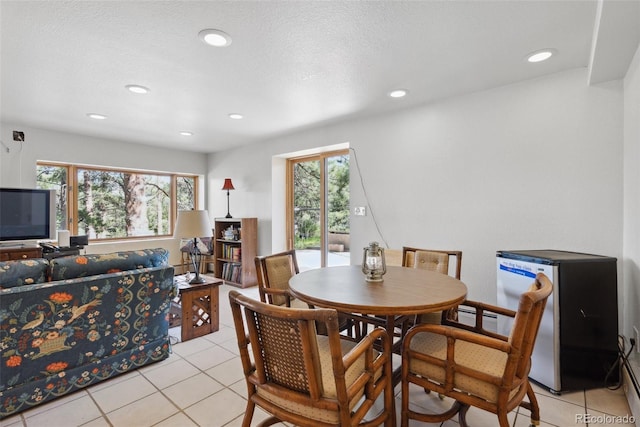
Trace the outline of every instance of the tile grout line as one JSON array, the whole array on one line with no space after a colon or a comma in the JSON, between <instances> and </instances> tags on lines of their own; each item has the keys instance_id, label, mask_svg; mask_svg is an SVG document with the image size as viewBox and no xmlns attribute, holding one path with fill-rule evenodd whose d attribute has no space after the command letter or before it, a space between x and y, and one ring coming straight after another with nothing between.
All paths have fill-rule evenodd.
<instances>
[{"instance_id":1,"label":"tile grout line","mask_svg":"<svg viewBox=\"0 0 640 427\"><path fill-rule=\"evenodd\" d=\"M101 416L107 423L110 427L114 427L107 415L100 406L89 389L89 387L88 386L85 390L87 394L98 410L100 412ZM99 418L96 418L96 419L88 421L88 422L84 424L94 421ZM113 384L116 385L118 384Z\"/></svg>"},{"instance_id":2,"label":"tile grout line","mask_svg":"<svg viewBox=\"0 0 640 427\"><path fill-rule=\"evenodd\" d=\"M190 404L186 407L182 408L171 399L148 378L142 374L148 381L152 383L161 394L175 406L179 409L178 413L181 413L196 425L200 425L184 411L187 409L226 389L242 398L246 401L246 397L240 395L228 386L222 383L202 369L189 361L188 357L208 350L210 349L202 349L202 350L192 353L187 356L183 356L176 353L177 357L178 356L188 364L196 369L199 372L170 385L172 386L178 384L196 376L202 374L210 378L222 387L219 391L205 397ZM225 348L210 340L206 339L207 342L213 346L226 350ZM172 414L171 416L154 424L156 425L167 420L177 414ZM231 422L238 418L238 416L230 421ZM237 383L239 381L235 381L232 385ZM212 368L216 366L215 364Z\"/></svg>"},{"instance_id":3,"label":"tile grout line","mask_svg":"<svg viewBox=\"0 0 640 427\"><path fill-rule=\"evenodd\" d=\"M177 414L181 413L196 425L199 425L189 415L184 412L184 408L182 408L168 396L150 379L146 377L144 372L141 372L141 375L156 388L159 393L178 409L178 412L175 413L160 421L152 425L156 425L166 421ZM177 384L188 379L194 377L192 376L184 379L174 384Z\"/></svg>"}]
</instances>

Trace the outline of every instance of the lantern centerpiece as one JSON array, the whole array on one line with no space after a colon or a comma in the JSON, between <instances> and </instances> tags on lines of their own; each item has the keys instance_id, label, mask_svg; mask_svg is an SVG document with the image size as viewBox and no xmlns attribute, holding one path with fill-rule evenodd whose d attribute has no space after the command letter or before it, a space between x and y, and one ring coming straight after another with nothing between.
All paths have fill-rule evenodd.
<instances>
[{"instance_id":1,"label":"lantern centerpiece","mask_svg":"<svg viewBox=\"0 0 640 427\"><path fill-rule=\"evenodd\" d=\"M386 272L386 264L384 252L384 249L379 246L378 242L371 242L368 247L365 247L363 252L362 271L365 275L365 280L369 282L379 282L384 281L382 277Z\"/></svg>"}]
</instances>

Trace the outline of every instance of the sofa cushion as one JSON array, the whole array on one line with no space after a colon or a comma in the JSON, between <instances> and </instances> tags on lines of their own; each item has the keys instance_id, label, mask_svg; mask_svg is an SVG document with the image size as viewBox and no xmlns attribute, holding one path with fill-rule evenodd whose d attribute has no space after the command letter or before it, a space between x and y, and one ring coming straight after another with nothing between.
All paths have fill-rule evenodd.
<instances>
[{"instance_id":1,"label":"sofa cushion","mask_svg":"<svg viewBox=\"0 0 640 427\"><path fill-rule=\"evenodd\" d=\"M9 288L17 286L42 283L46 281L46 275L49 264L46 259L37 258L31 259L0 262L0 288Z\"/></svg>"},{"instance_id":2,"label":"sofa cushion","mask_svg":"<svg viewBox=\"0 0 640 427\"><path fill-rule=\"evenodd\" d=\"M51 261L50 280L54 281L80 277L84 277L143 268L155 267L168 265L168 250L161 248L155 249L146 249L134 251L124 251L105 254L82 255L56 258Z\"/></svg>"}]
</instances>

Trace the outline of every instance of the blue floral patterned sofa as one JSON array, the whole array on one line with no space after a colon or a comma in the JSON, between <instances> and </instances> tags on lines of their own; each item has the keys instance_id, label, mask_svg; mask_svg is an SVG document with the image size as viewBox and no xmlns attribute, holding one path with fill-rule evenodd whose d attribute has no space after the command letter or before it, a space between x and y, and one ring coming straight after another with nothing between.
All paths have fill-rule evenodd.
<instances>
[{"instance_id":1,"label":"blue floral patterned sofa","mask_svg":"<svg viewBox=\"0 0 640 427\"><path fill-rule=\"evenodd\" d=\"M0 262L0 419L66 394L147 364L163 360L169 356L168 313L173 292L173 267L168 264L168 253L164 248L97 255L84 255L59 258L49 261L42 259Z\"/></svg>"}]
</instances>

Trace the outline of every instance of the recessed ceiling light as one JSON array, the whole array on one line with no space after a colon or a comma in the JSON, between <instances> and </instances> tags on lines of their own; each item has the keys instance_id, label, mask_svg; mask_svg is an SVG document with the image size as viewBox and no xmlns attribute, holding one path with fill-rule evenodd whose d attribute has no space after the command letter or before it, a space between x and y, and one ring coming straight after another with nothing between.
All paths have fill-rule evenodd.
<instances>
[{"instance_id":1,"label":"recessed ceiling light","mask_svg":"<svg viewBox=\"0 0 640 427\"><path fill-rule=\"evenodd\" d=\"M103 120L107 118L105 115L97 113L87 113L87 116L90 118L98 120Z\"/></svg>"},{"instance_id":2,"label":"recessed ceiling light","mask_svg":"<svg viewBox=\"0 0 640 427\"><path fill-rule=\"evenodd\" d=\"M238 113L232 113L228 115L229 118L238 120L243 118L243 115Z\"/></svg>"},{"instance_id":3,"label":"recessed ceiling light","mask_svg":"<svg viewBox=\"0 0 640 427\"><path fill-rule=\"evenodd\" d=\"M193 136L193 133L189 131L180 131L179 134L183 136Z\"/></svg>"},{"instance_id":4,"label":"recessed ceiling light","mask_svg":"<svg viewBox=\"0 0 640 427\"><path fill-rule=\"evenodd\" d=\"M206 29L199 32L199 38L204 42L209 45L216 47L224 47L229 46L232 42L231 37L226 33L222 31L213 29Z\"/></svg>"},{"instance_id":5,"label":"recessed ceiling light","mask_svg":"<svg viewBox=\"0 0 640 427\"><path fill-rule=\"evenodd\" d=\"M556 51L553 49L543 49L531 53L527 55L527 61L533 63L545 61L555 54Z\"/></svg>"},{"instance_id":6,"label":"recessed ceiling light","mask_svg":"<svg viewBox=\"0 0 640 427\"><path fill-rule=\"evenodd\" d=\"M390 92L388 95L393 98L401 98L407 95L408 91L404 89L398 89Z\"/></svg>"},{"instance_id":7,"label":"recessed ceiling light","mask_svg":"<svg viewBox=\"0 0 640 427\"><path fill-rule=\"evenodd\" d=\"M126 85L125 88L131 92L133 93L140 94L145 94L151 91L147 88L143 86L137 85Z\"/></svg>"}]
</instances>

